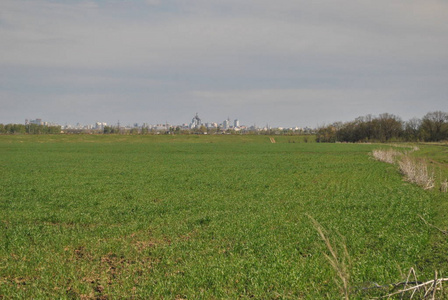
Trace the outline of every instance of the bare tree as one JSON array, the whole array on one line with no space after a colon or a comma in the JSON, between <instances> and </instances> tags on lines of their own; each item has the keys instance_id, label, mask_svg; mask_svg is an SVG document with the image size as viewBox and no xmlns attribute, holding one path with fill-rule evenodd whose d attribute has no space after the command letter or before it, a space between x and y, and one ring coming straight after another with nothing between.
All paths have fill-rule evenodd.
<instances>
[{"instance_id":1,"label":"bare tree","mask_svg":"<svg viewBox=\"0 0 448 300\"><path fill-rule=\"evenodd\" d=\"M405 123L405 135L407 140L412 141L418 141L420 138L420 131L422 123L422 120L417 118L412 118Z\"/></svg>"},{"instance_id":2,"label":"bare tree","mask_svg":"<svg viewBox=\"0 0 448 300\"><path fill-rule=\"evenodd\" d=\"M448 138L448 113L440 111L436 111L434 112L430 112L426 114L423 118L421 127L423 136L426 141L439 141Z\"/></svg>"}]
</instances>

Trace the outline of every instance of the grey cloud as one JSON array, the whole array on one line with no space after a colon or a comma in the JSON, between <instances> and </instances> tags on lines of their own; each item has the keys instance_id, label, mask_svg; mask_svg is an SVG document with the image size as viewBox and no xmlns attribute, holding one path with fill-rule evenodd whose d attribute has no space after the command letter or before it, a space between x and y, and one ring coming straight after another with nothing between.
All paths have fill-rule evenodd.
<instances>
[{"instance_id":1,"label":"grey cloud","mask_svg":"<svg viewBox=\"0 0 448 300\"><path fill-rule=\"evenodd\" d=\"M448 5L445 1L348 1L275 1L259 0L237 1L199 0L189 1L171 0L167 1L147 0L127 2L119 1L37 1L3 0L0 5L0 67L0 80L1 103L12 97L18 104L0 112L0 120L12 120L29 100L31 96L45 108L64 116L64 110L53 108L58 101L79 114L70 118L85 122L101 114L118 116L117 110L131 118L144 119L142 108L147 109L147 121L164 122L168 117L189 119L192 111L204 111L211 119L237 111L241 120L244 115L258 123L265 119L271 123L294 125L298 122L313 124L347 118L355 114L380 113L386 111L407 117L420 116L432 109L445 110L440 105L446 101L448 77L448 24L446 20ZM411 102L414 108L402 108ZM308 116L319 113L313 118Z\"/></svg>"}]
</instances>

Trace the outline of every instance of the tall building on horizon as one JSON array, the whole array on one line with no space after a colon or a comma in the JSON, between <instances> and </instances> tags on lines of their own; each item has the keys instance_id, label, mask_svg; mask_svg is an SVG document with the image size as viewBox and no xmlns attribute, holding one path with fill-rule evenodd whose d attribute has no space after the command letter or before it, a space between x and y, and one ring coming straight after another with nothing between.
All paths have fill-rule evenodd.
<instances>
[{"instance_id":1,"label":"tall building on horizon","mask_svg":"<svg viewBox=\"0 0 448 300\"><path fill-rule=\"evenodd\" d=\"M201 120L198 116L198 113L196 113L196 114L193 118L191 123L190 126L191 129L200 128L201 124L202 126Z\"/></svg>"},{"instance_id":2,"label":"tall building on horizon","mask_svg":"<svg viewBox=\"0 0 448 300\"><path fill-rule=\"evenodd\" d=\"M223 121L223 129L226 130L230 128L230 120L228 117L227 119Z\"/></svg>"}]
</instances>

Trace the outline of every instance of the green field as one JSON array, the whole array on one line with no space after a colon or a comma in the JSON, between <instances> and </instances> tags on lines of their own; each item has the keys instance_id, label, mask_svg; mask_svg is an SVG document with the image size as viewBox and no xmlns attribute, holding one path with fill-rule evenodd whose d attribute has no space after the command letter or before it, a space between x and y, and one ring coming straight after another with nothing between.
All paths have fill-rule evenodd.
<instances>
[{"instance_id":1,"label":"green field","mask_svg":"<svg viewBox=\"0 0 448 300\"><path fill-rule=\"evenodd\" d=\"M383 294L383 290L365 288L377 283L381 285L402 281L413 266L422 280L432 280L435 270L448 274L446 236L424 223L420 217L437 226L446 226L447 194L425 190L404 181L395 166L373 160L368 154L378 145L304 143L301 137L275 137L277 143L272 144L267 136L118 136L82 135L24 136L0 136L0 298L108 298L221 299L225 298L286 299L340 299L343 295L337 274L324 255L329 253L309 216L321 223L341 257L344 244L351 259L347 261L351 298L366 298Z\"/></svg>"}]
</instances>

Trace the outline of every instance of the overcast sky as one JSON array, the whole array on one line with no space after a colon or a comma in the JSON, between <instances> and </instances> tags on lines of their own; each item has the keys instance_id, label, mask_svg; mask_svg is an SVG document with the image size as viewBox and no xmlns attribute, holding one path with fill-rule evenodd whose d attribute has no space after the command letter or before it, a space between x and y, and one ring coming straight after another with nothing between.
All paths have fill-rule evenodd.
<instances>
[{"instance_id":1,"label":"overcast sky","mask_svg":"<svg viewBox=\"0 0 448 300\"><path fill-rule=\"evenodd\" d=\"M55 0L0 0L0 123L24 123L25 118L68 124L89 124L99 121L112 124L163 123L179 124L190 122L196 111L204 122L221 122L228 117L246 125L297 126L313 127L338 121L347 121L368 114L393 113L407 120L437 110L448 111L448 0L323 0L319 1L287 0L99 0L95 1Z\"/></svg>"}]
</instances>

